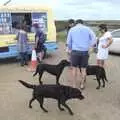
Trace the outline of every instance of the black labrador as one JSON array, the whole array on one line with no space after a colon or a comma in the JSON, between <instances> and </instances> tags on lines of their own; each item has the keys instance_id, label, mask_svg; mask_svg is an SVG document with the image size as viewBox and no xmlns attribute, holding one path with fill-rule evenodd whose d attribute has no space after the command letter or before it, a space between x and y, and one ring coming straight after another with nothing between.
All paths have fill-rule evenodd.
<instances>
[{"instance_id":1,"label":"black labrador","mask_svg":"<svg viewBox=\"0 0 120 120\"><path fill-rule=\"evenodd\" d=\"M98 87L97 85L96 89L100 89L101 85L100 79L101 81L101 78L103 83L102 87L105 87L105 81L109 82L108 81L106 75L105 69L104 68L97 65L88 65L86 71L88 76L89 75L95 75L98 83ZM80 71L81 71L81 70L80 69Z\"/></svg>"},{"instance_id":2,"label":"black labrador","mask_svg":"<svg viewBox=\"0 0 120 120\"><path fill-rule=\"evenodd\" d=\"M101 81L101 78L103 83L102 87L105 87L105 81L109 82L108 81L106 75L105 69L104 68L97 65L88 65L86 71L88 76L89 75L95 75L98 83L98 87L97 85L96 89L100 89L101 85L100 79ZM81 73L81 68L80 71Z\"/></svg>"},{"instance_id":3,"label":"black labrador","mask_svg":"<svg viewBox=\"0 0 120 120\"><path fill-rule=\"evenodd\" d=\"M71 86L57 85L32 85L21 80L18 81L25 86L25 87L33 89L33 96L31 100L29 102L29 108L33 108L32 107L31 105L34 100L37 100L39 103L41 108L44 112L48 112L43 106L44 98L52 98L57 100L58 102L58 108L62 111L64 111L64 108L61 107L61 105L68 109L68 110L71 116L72 114L73 116L73 113L69 106L66 103L67 100L74 98L80 99L80 100L84 99L84 97L80 91L79 89L70 87Z\"/></svg>"},{"instance_id":4,"label":"black labrador","mask_svg":"<svg viewBox=\"0 0 120 120\"><path fill-rule=\"evenodd\" d=\"M70 62L69 62L66 60L61 60L59 64L55 65L48 64L42 63L38 64L38 67L37 65L36 71L33 75L33 76L37 75L38 72L39 74L39 83L42 84L41 78L43 74L45 71L51 74L56 76L56 84L59 84L59 79L61 75L63 70L66 66L70 66Z\"/></svg>"}]
</instances>

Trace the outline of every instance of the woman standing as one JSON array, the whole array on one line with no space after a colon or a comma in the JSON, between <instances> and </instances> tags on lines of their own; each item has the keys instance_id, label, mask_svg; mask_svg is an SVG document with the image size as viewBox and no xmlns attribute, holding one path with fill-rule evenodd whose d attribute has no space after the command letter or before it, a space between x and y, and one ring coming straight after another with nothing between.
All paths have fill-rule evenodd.
<instances>
[{"instance_id":1,"label":"woman standing","mask_svg":"<svg viewBox=\"0 0 120 120\"><path fill-rule=\"evenodd\" d=\"M99 27L99 31L101 32L101 36L100 36L98 45L97 60L97 64L102 67L104 67L105 63L105 60L108 59L108 52L109 54L108 48L111 44L113 42L111 33L108 31L106 24L100 24Z\"/></svg>"}]
</instances>

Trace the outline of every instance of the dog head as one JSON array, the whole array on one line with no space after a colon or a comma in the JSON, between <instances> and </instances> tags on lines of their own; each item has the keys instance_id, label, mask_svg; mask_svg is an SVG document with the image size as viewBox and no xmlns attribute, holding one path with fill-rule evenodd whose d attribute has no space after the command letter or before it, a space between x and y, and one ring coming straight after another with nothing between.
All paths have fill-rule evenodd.
<instances>
[{"instance_id":1,"label":"dog head","mask_svg":"<svg viewBox=\"0 0 120 120\"><path fill-rule=\"evenodd\" d=\"M82 94L82 93L79 89L75 88L74 87L72 91L71 92L71 93L73 96L73 98L77 98L81 100L85 98Z\"/></svg>"},{"instance_id":2,"label":"dog head","mask_svg":"<svg viewBox=\"0 0 120 120\"><path fill-rule=\"evenodd\" d=\"M81 100L85 98L82 94L80 90L76 88L69 88L68 91L67 95L69 99L70 98L76 98Z\"/></svg>"},{"instance_id":3,"label":"dog head","mask_svg":"<svg viewBox=\"0 0 120 120\"><path fill-rule=\"evenodd\" d=\"M70 62L65 59L63 60L61 60L60 64L64 66L70 66Z\"/></svg>"}]
</instances>

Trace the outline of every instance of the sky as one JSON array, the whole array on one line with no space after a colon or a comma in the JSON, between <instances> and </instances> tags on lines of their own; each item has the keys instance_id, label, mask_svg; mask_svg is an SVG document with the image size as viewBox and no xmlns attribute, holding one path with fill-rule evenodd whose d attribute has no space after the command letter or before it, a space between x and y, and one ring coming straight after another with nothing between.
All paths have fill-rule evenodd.
<instances>
[{"instance_id":1,"label":"sky","mask_svg":"<svg viewBox=\"0 0 120 120\"><path fill-rule=\"evenodd\" d=\"M54 19L57 20L67 20L72 18L75 19L92 20L120 20L120 0L11 0L11 1L8 5L18 5L22 4L27 5L40 4L47 5L53 9ZM9 0L0 0L0 5L4 5L2 4Z\"/></svg>"}]
</instances>

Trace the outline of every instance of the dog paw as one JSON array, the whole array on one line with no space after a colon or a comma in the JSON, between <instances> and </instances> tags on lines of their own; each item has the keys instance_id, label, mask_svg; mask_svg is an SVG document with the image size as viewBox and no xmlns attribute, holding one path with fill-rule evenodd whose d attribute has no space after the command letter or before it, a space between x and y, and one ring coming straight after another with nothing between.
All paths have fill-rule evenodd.
<instances>
[{"instance_id":1,"label":"dog paw","mask_svg":"<svg viewBox=\"0 0 120 120\"><path fill-rule=\"evenodd\" d=\"M98 80L95 78L93 78L93 80Z\"/></svg>"},{"instance_id":2,"label":"dog paw","mask_svg":"<svg viewBox=\"0 0 120 120\"><path fill-rule=\"evenodd\" d=\"M43 111L46 113L48 113L48 111L46 110Z\"/></svg>"},{"instance_id":3,"label":"dog paw","mask_svg":"<svg viewBox=\"0 0 120 120\"><path fill-rule=\"evenodd\" d=\"M60 83L56 83L56 85L60 85Z\"/></svg>"},{"instance_id":4,"label":"dog paw","mask_svg":"<svg viewBox=\"0 0 120 120\"><path fill-rule=\"evenodd\" d=\"M98 90L101 88L99 86L95 88Z\"/></svg>"},{"instance_id":5,"label":"dog paw","mask_svg":"<svg viewBox=\"0 0 120 120\"><path fill-rule=\"evenodd\" d=\"M30 109L32 109L32 106L29 106Z\"/></svg>"},{"instance_id":6,"label":"dog paw","mask_svg":"<svg viewBox=\"0 0 120 120\"><path fill-rule=\"evenodd\" d=\"M104 88L105 86L106 85L101 86Z\"/></svg>"},{"instance_id":7,"label":"dog paw","mask_svg":"<svg viewBox=\"0 0 120 120\"><path fill-rule=\"evenodd\" d=\"M43 85L43 82L42 81L38 82L41 84L39 85Z\"/></svg>"},{"instance_id":8,"label":"dog paw","mask_svg":"<svg viewBox=\"0 0 120 120\"><path fill-rule=\"evenodd\" d=\"M73 116L75 114L73 112L69 112L71 113L69 114Z\"/></svg>"},{"instance_id":9,"label":"dog paw","mask_svg":"<svg viewBox=\"0 0 120 120\"><path fill-rule=\"evenodd\" d=\"M60 111L65 111L64 108L60 108Z\"/></svg>"}]
</instances>

